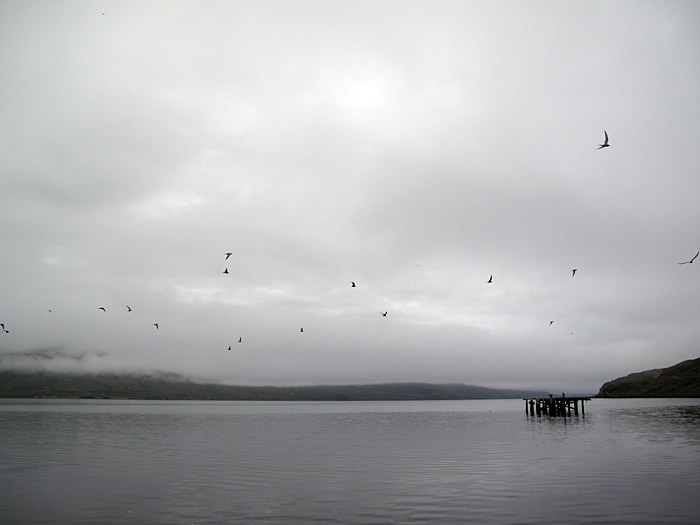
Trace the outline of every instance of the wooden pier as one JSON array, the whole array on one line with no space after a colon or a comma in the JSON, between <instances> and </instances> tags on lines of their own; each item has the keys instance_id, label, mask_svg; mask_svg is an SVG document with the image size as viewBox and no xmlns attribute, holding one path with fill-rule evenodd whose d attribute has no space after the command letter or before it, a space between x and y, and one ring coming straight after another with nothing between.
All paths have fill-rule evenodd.
<instances>
[{"instance_id":1,"label":"wooden pier","mask_svg":"<svg viewBox=\"0 0 700 525\"><path fill-rule=\"evenodd\" d=\"M572 410L574 416L579 416L579 401L581 408L581 413L585 418L585 409L584 402L590 401L591 397L567 397L563 392L561 397L553 397L551 394L547 397L539 398L522 398L525 402L525 412L530 416L540 416L545 415L557 417L559 416L568 417L572 416Z\"/></svg>"}]
</instances>

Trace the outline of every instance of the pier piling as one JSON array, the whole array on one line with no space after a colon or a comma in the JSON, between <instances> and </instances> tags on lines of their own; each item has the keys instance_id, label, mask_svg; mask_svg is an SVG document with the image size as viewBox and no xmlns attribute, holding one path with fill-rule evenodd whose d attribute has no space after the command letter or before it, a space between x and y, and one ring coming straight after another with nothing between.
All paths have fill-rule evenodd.
<instances>
[{"instance_id":1,"label":"pier piling","mask_svg":"<svg viewBox=\"0 0 700 525\"><path fill-rule=\"evenodd\" d=\"M579 401L581 405L581 414L585 418L585 402L590 401L591 397L568 397L563 392L561 397L555 397L550 394L548 397L543 398L539 397L535 398L522 398L525 402L525 414L531 416L538 416L546 415L554 417L572 417L572 411L574 416L579 416Z\"/></svg>"}]
</instances>

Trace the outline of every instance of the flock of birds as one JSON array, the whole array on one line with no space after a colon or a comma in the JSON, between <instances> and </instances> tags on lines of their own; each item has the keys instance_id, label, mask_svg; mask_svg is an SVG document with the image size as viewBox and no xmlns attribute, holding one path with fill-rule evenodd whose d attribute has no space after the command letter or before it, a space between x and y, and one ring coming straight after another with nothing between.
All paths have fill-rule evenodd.
<instances>
[{"instance_id":1,"label":"flock of birds","mask_svg":"<svg viewBox=\"0 0 700 525\"><path fill-rule=\"evenodd\" d=\"M606 130L604 130L604 142L598 146L598 150L605 148L610 147L608 134ZM692 264L700 255L700 249L693 257L686 261L678 262L679 265ZM5 334L9 334L10 330L6 328L5 323L0 323L0 326ZM228 261L233 254L233 252L225 252L225 261ZM493 284L493 275L491 274L486 282L488 284ZM388 316L388 310L379 312L383 318ZM355 281L350 281L350 286L355 289L357 285ZM578 268L573 268L571 276L573 278L578 270ZM151 324L159 331L159 323L157 322ZM103 306L97 308L105 313L108 310ZM229 273L228 267L225 268L222 273L228 275ZM131 306L126 305L127 312L132 312ZM242 337L238 337L238 343L243 343ZM300 333L304 333L304 327L300 326ZM232 351L232 347L230 344L227 349L228 351ZM555 322L553 320L549 321L549 327ZM51 308L47 312L52 313Z\"/></svg>"}]
</instances>

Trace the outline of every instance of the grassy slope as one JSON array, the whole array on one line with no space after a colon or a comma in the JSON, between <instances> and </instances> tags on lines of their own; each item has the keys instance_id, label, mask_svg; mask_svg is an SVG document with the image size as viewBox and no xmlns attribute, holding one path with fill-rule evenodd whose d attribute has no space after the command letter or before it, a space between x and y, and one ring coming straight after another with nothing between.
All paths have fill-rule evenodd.
<instances>
[{"instance_id":1,"label":"grassy slope","mask_svg":"<svg viewBox=\"0 0 700 525\"><path fill-rule=\"evenodd\" d=\"M606 383L601 387L597 397L700 397L700 357L692 360L688 360L667 368L650 370L631 374Z\"/></svg>"}]
</instances>

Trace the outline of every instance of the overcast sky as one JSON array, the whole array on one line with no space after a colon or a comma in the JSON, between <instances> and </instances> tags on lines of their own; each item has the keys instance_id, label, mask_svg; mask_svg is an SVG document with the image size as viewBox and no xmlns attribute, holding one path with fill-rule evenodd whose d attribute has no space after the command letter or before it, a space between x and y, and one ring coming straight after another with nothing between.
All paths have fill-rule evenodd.
<instances>
[{"instance_id":1,"label":"overcast sky","mask_svg":"<svg viewBox=\"0 0 700 525\"><path fill-rule=\"evenodd\" d=\"M92 371L165 371L236 384L277 385L419 381L593 392L615 377L700 356L700 260L683 266L700 248L700 4L695 1L622 2L408 1L1 1L0 6L0 321L10 333L0 333L0 366ZM598 150L606 129L611 147Z\"/></svg>"}]
</instances>

